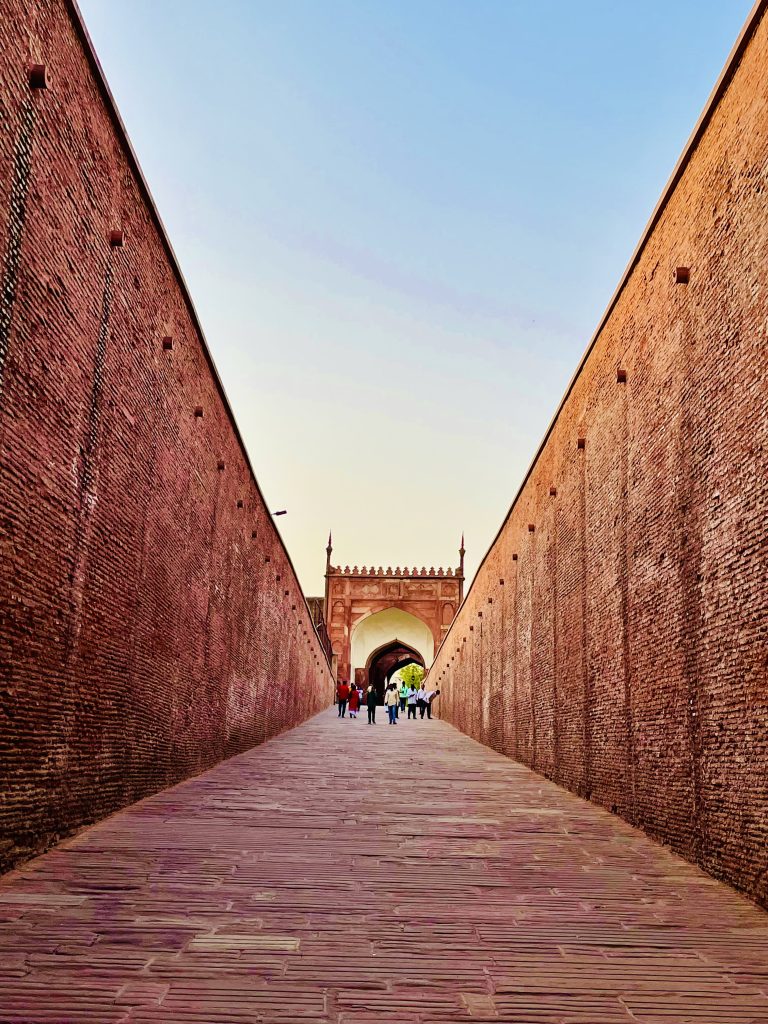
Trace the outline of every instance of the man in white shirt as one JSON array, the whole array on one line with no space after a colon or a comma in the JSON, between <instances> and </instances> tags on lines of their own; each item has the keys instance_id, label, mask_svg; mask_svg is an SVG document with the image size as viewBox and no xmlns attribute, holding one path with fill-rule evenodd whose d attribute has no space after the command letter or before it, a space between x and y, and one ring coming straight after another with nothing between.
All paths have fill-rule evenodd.
<instances>
[{"instance_id":1,"label":"man in white shirt","mask_svg":"<svg viewBox=\"0 0 768 1024\"><path fill-rule=\"evenodd\" d=\"M417 705L419 709L420 717L422 720L425 716L425 712L427 709L426 692L422 683L417 692Z\"/></svg>"},{"instance_id":2,"label":"man in white shirt","mask_svg":"<svg viewBox=\"0 0 768 1024\"><path fill-rule=\"evenodd\" d=\"M440 694L440 689L428 689L425 691L426 713L428 719L432 719L431 708L433 700Z\"/></svg>"},{"instance_id":3,"label":"man in white shirt","mask_svg":"<svg viewBox=\"0 0 768 1024\"><path fill-rule=\"evenodd\" d=\"M406 699L407 703L408 719L416 719L416 714L418 698L418 692L416 687L412 684L410 688Z\"/></svg>"}]
</instances>

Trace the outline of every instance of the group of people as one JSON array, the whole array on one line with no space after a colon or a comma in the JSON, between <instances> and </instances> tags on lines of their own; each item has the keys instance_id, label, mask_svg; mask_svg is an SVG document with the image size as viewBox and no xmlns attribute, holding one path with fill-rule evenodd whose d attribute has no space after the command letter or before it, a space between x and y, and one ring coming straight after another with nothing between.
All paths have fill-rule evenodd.
<instances>
[{"instance_id":1,"label":"group of people","mask_svg":"<svg viewBox=\"0 0 768 1024\"><path fill-rule=\"evenodd\" d=\"M407 712L408 718L416 719L417 709L421 719L432 717L432 705L441 690L425 687L423 683L419 686L402 682L399 687L395 682L389 682L384 692L383 704L387 708L389 724L397 724L399 714ZM356 719L364 699L367 708L368 724L376 724L376 710L378 703L378 696L375 686L369 685L364 695L362 689L341 680L337 687L338 716L344 718L348 708L350 719Z\"/></svg>"}]
</instances>

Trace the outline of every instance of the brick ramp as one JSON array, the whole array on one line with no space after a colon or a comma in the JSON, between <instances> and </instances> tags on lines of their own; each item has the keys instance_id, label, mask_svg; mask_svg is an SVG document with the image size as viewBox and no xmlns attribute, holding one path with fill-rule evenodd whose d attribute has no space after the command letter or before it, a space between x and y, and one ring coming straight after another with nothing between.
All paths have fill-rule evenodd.
<instances>
[{"instance_id":1,"label":"brick ramp","mask_svg":"<svg viewBox=\"0 0 768 1024\"><path fill-rule=\"evenodd\" d=\"M474 1020L546 1024L743 1024L768 1021L768 915L613 817L436 721L402 722L395 728L337 719L333 710L186 783L124 810L0 881L0 1022L249 1024L253 1022L381 1024Z\"/></svg>"}]
</instances>

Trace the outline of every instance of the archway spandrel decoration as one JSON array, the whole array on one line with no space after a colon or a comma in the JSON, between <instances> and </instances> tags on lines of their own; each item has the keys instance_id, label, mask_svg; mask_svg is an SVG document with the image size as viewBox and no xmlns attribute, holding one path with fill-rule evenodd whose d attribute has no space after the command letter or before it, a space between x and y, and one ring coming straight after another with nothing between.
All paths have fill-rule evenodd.
<instances>
[{"instance_id":1,"label":"archway spandrel decoration","mask_svg":"<svg viewBox=\"0 0 768 1024\"><path fill-rule=\"evenodd\" d=\"M404 586L404 590L405 594L413 594L421 597L425 594L437 594L438 585L436 582L416 581L409 581Z\"/></svg>"}]
</instances>

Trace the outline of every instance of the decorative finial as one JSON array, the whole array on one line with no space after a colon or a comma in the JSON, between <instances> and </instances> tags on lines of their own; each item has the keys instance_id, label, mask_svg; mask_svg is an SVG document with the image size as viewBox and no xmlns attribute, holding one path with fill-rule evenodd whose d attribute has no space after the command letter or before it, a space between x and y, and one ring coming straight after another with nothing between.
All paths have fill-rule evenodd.
<instances>
[{"instance_id":1,"label":"decorative finial","mask_svg":"<svg viewBox=\"0 0 768 1024\"><path fill-rule=\"evenodd\" d=\"M330 570L331 566L332 542L332 535L330 529L329 531L328 544L326 548L326 553L327 557L326 562L326 575Z\"/></svg>"}]
</instances>

